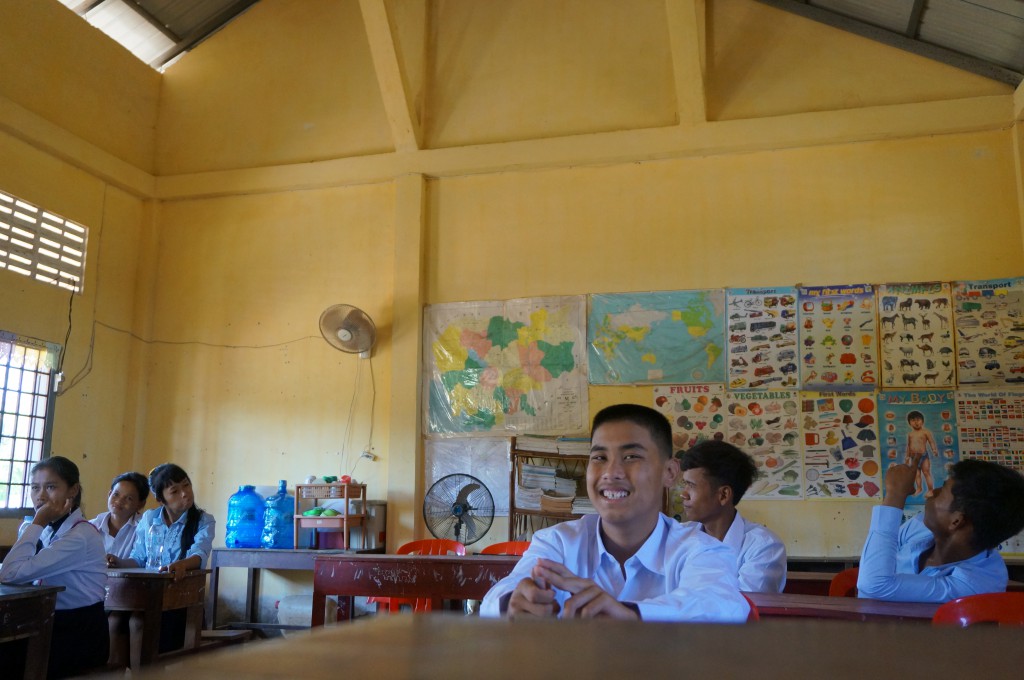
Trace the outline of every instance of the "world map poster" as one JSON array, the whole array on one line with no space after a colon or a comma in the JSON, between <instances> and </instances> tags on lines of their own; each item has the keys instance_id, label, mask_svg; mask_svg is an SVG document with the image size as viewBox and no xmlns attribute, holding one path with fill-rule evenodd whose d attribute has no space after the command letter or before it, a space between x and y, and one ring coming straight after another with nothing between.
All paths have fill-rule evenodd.
<instances>
[{"instance_id":1,"label":"world map poster","mask_svg":"<svg viewBox=\"0 0 1024 680\"><path fill-rule=\"evenodd\" d=\"M588 414L586 373L585 299L583 295L430 305L425 310L423 402L425 409L425 433L440 437L495 433L514 434L573 434L586 432Z\"/></svg>"},{"instance_id":2,"label":"world map poster","mask_svg":"<svg viewBox=\"0 0 1024 680\"><path fill-rule=\"evenodd\" d=\"M724 318L725 293L722 289L592 295L588 326L590 369L590 382L597 385L626 384L725 382Z\"/></svg>"}]
</instances>

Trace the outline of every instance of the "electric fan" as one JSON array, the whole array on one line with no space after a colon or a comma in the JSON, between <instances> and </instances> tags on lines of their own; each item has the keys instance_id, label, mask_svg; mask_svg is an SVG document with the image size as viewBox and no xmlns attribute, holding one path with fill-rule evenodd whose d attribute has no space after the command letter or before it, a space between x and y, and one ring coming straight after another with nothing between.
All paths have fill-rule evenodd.
<instances>
[{"instance_id":1,"label":"electric fan","mask_svg":"<svg viewBox=\"0 0 1024 680\"><path fill-rule=\"evenodd\" d=\"M322 314L319 321L319 328L324 338L334 347L345 352L358 354L362 358L368 358L376 337L376 328L371 318L364 311L351 305L339 304L327 308Z\"/></svg>"},{"instance_id":2,"label":"electric fan","mask_svg":"<svg viewBox=\"0 0 1024 680\"><path fill-rule=\"evenodd\" d=\"M494 518L494 504L492 495L481 480L466 474L451 474L440 479L432 485L425 495L423 506L423 515L427 527L435 538L452 539L466 545L472 544L484 536L491 526Z\"/></svg>"}]
</instances>

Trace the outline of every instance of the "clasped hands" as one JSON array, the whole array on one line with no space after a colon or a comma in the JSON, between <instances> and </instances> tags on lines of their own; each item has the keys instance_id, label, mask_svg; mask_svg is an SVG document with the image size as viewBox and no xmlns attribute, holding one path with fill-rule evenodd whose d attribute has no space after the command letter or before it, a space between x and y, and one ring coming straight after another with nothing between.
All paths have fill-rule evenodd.
<instances>
[{"instance_id":1,"label":"clasped hands","mask_svg":"<svg viewBox=\"0 0 1024 680\"><path fill-rule=\"evenodd\" d=\"M561 618L612 618L624 620L639 620L637 612L620 602L590 579L581 578L561 564L540 558L531 571L531 577L523 579L514 590L509 601L507 613L510 618L525 617L557 617L561 611ZM564 608L560 607L556 599L555 588L570 593L570 597L565 601Z\"/></svg>"}]
</instances>

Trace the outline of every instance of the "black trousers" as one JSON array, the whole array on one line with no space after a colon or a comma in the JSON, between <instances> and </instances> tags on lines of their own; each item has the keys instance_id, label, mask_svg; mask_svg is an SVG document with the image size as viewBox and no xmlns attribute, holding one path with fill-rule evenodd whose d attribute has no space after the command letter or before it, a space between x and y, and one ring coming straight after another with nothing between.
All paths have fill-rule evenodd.
<instances>
[{"instance_id":1,"label":"black trousers","mask_svg":"<svg viewBox=\"0 0 1024 680\"><path fill-rule=\"evenodd\" d=\"M109 637L107 619L102 600L92 605L75 609L57 610L55 614L49 657L48 678L64 678L82 674L92 669L105 665L109 654Z\"/></svg>"}]
</instances>

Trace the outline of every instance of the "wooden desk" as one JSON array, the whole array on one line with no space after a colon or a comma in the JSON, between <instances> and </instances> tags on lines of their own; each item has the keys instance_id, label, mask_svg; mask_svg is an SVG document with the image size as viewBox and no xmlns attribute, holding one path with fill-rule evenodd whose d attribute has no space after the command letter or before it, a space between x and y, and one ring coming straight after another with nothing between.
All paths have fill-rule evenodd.
<instances>
[{"instance_id":1,"label":"wooden desk","mask_svg":"<svg viewBox=\"0 0 1024 680\"><path fill-rule=\"evenodd\" d=\"M784 594L828 595L830 583L834 573L814 571L788 571ZM1012 580L1008 582L1006 590L1012 592L1024 592L1024 583Z\"/></svg>"},{"instance_id":2,"label":"wooden desk","mask_svg":"<svg viewBox=\"0 0 1024 680\"><path fill-rule=\"evenodd\" d=\"M245 568L247 573L245 612L243 621L230 625L248 628L301 628L297 626L286 626L258 623L259 615L259 590L262 569L313 571L315 557L327 555L355 554L355 551L335 550L292 549L238 549L214 548L209 561L209 567L211 572L210 587L207 595L205 613L205 627L209 629L215 628L217 624L217 606L220 572L221 568ZM372 551L384 552L382 547Z\"/></svg>"},{"instance_id":3,"label":"wooden desk","mask_svg":"<svg viewBox=\"0 0 1024 680\"><path fill-rule=\"evenodd\" d=\"M152 663L158 656L162 612L177 609L188 608L184 649L192 649L198 646L201 632L203 606L208 570L190 570L180 581L175 581L169 573L152 571L142 568L126 569L109 569L107 578L105 608L111 611L141 612L143 616L143 635L140 658L131 658L131 669L138 669L140 665Z\"/></svg>"},{"instance_id":4,"label":"wooden desk","mask_svg":"<svg viewBox=\"0 0 1024 680\"><path fill-rule=\"evenodd\" d=\"M307 635L189 657L176 667L175 674L192 680L255 679L301 677L305 680L335 680L340 676L378 680L422 678L518 680L524 678L644 677L663 678L682 676L772 680L825 677L835 680L859 680L873 676L906 680L933 680L938 677L1014 678L1024 666L1024 647L1019 629L984 627L963 630L912 625L800 620L780 620L744 625L634 623L608 620L570 621L501 621L441 614L433 616L378 616L348 625L317 629Z\"/></svg>"},{"instance_id":5,"label":"wooden desk","mask_svg":"<svg viewBox=\"0 0 1024 680\"><path fill-rule=\"evenodd\" d=\"M856 598L834 597L801 594L745 593L757 605L761 618L786 617L800 617L820 619L837 619L849 621L874 621L878 622L907 621L929 622L939 604L894 602Z\"/></svg>"},{"instance_id":6,"label":"wooden desk","mask_svg":"<svg viewBox=\"0 0 1024 680\"><path fill-rule=\"evenodd\" d=\"M352 619L352 596L368 596L451 599L455 600L482 599L492 585L510 573L520 558L516 556L469 556L367 555L317 556L315 560L312 626L321 626L324 622L327 595L338 595L338 620L343 621Z\"/></svg>"},{"instance_id":7,"label":"wooden desk","mask_svg":"<svg viewBox=\"0 0 1024 680\"><path fill-rule=\"evenodd\" d=\"M64 590L64 586L26 586L0 585L0 645L26 639L23 677L27 679L46 678L50 644L57 593Z\"/></svg>"}]
</instances>

